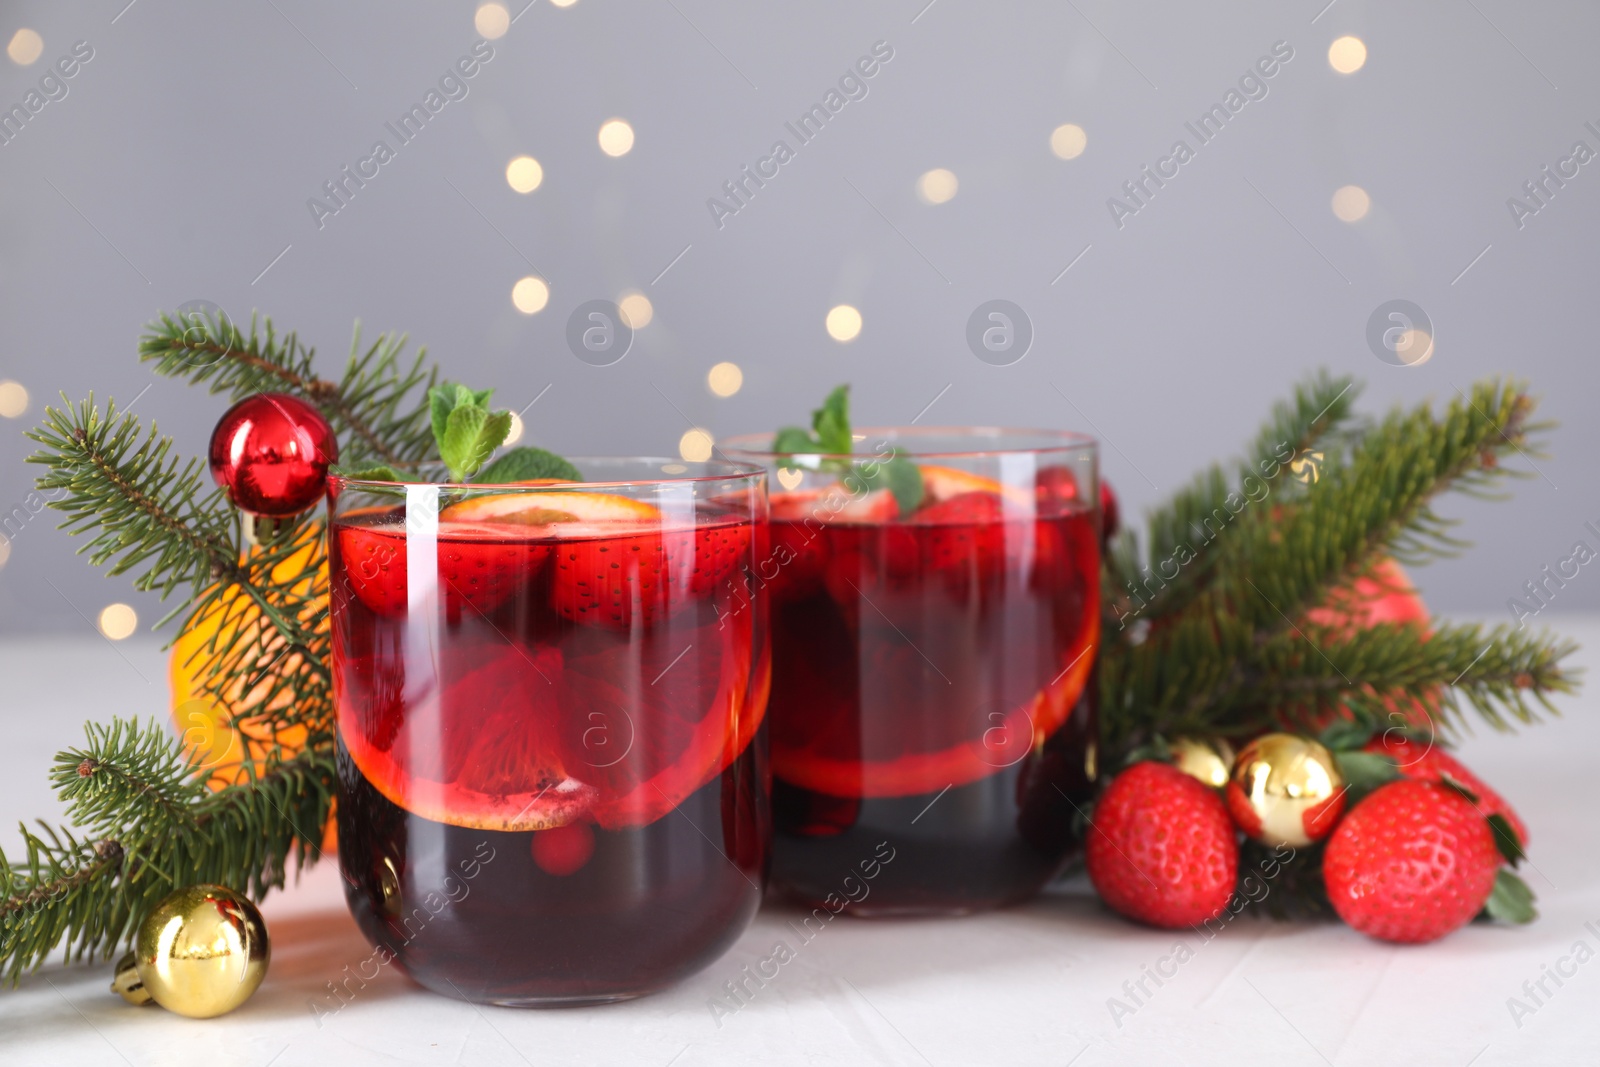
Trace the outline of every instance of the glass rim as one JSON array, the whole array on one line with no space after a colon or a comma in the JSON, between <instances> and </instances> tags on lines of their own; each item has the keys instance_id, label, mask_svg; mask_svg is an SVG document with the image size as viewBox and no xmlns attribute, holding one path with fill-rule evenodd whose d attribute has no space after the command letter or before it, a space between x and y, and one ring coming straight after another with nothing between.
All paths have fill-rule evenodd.
<instances>
[{"instance_id":1,"label":"glass rim","mask_svg":"<svg viewBox=\"0 0 1600 1067\"><path fill-rule=\"evenodd\" d=\"M693 484L766 478L767 470L760 464L722 459L691 461L662 456L574 456L566 458L581 469L584 464L609 463L632 463L658 466L660 476L601 480L556 481L545 484L514 482L393 481L354 478L329 471L327 477L330 488L335 484L358 489L396 490L415 485L424 485L441 490L489 490L507 492L576 492L670 484ZM681 468L678 472L670 471L672 467ZM715 472L705 468L722 468Z\"/></svg>"},{"instance_id":2,"label":"glass rim","mask_svg":"<svg viewBox=\"0 0 1600 1067\"><path fill-rule=\"evenodd\" d=\"M1099 439L1077 431L985 426L950 427L946 426L878 426L855 428L853 435L856 444L875 437L896 443L913 442L919 438L975 439L975 443L984 438L1030 442L994 447L950 448L921 450L911 447L906 450L908 457L925 459L975 457L994 455L1079 451L1099 454ZM771 447L775 434L741 434L724 439L717 444L718 452L772 460L782 456L801 455L835 459L870 457L871 453L775 452Z\"/></svg>"}]
</instances>

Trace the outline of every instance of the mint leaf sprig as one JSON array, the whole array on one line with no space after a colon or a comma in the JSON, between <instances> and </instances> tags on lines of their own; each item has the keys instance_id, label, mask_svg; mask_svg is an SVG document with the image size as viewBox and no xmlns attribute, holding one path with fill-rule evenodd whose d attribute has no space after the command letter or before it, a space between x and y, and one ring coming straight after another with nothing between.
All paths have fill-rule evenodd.
<instances>
[{"instance_id":1,"label":"mint leaf sprig","mask_svg":"<svg viewBox=\"0 0 1600 1067\"><path fill-rule=\"evenodd\" d=\"M896 446L885 456L877 456L859 464L850 458L855 444L849 414L849 384L842 384L831 390L820 408L813 410L811 432L796 426L782 427L775 436L772 451L795 465L807 466L822 472L836 472L852 491L869 492L879 488L887 488L894 497L901 515L907 515L919 506L925 496L921 470ZM812 462L795 461L796 456L816 457Z\"/></svg>"},{"instance_id":2,"label":"mint leaf sprig","mask_svg":"<svg viewBox=\"0 0 1600 1067\"><path fill-rule=\"evenodd\" d=\"M448 471L450 482L465 482L477 473L510 432L512 415L509 411L491 411L488 404L494 390L475 391L462 384L435 386L428 394L432 426L441 459Z\"/></svg>"},{"instance_id":3,"label":"mint leaf sprig","mask_svg":"<svg viewBox=\"0 0 1600 1067\"><path fill-rule=\"evenodd\" d=\"M461 483L472 480L482 484L513 483L540 480L582 481L582 475L570 461L546 450L527 446L512 449L485 467L485 463L504 442L513 425L510 411L492 411L488 405L494 390L474 390L464 385L447 383L430 388L427 395L431 425L439 455L451 482ZM357 469L333 468L335 474L348 479L405 483L422 480L380 464Z\"/></svg>"}]
</instances>

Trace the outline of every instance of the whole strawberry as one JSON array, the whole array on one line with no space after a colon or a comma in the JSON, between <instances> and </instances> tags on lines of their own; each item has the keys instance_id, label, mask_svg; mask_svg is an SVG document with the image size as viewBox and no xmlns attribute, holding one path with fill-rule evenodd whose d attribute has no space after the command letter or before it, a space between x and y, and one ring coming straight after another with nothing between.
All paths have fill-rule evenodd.
<instances>
[{"instance_id":1,"label":"whole strawberry","mask_svg":"<svg viewBox=\"0 0 1600 1067\"><path fill-rule=\"evenodd\" d=\"M1480 811L1485 815L1501 814L1514 828L1522 845L1528 844L1528 834L1524 822L1506 801L1447 751L1426 742L1415 741L1393 733L1387 733L1374 739L1365 746L1365 751L1388 755L1394 759L1401 774L1408 778L1429 781L1440 781L1442 776L1447 775L1476 795Z\"/></svg>"},{"instance_id":2,"label":"whole strawberry","mask_svg":"<svg viewBox=\"0 0 1600 1067\"><path fill-rule=\"evenodd\" d=\"M1086 846L1086 868L1096 890L1109 907L1131 918L1162 928L1186 928L1218 915L1228 904L1236 883L1239 850L1232 823L1217 792L1167 763L1141 762L1117 775L1096 806Z\"/></svg>"},{"instance_id":3,"label":"whole strawberry","mask_svg":"<svg viewBox=\"0 0 1600 1067\"><path fill-rule=\"evenodd\" d=\"M1376 939L1405 943L1434 941L1467 923L1482 910L1494 887L1501 860L1488 821L1471 801L1447 784L1407 779L1381 786L1348 813L1328 842L1323 861L1324 883L1333 908L1347 924Z\"/></svg>"}]
</instances>

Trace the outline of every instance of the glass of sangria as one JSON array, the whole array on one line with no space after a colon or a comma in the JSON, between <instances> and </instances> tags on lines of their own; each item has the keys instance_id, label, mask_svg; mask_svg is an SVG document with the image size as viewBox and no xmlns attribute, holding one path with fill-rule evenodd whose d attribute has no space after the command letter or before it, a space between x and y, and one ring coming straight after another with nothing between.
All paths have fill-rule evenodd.
<instances>
[{"instance_id":1,"label":"glass of sangria","mask_svg":"<svg viewBox=\"0 0 1600 1067\"><path fill-rule=\"evenodd\" d=\"M647 994L705 966L734 942L758 908L770 861L770 775L763 722L770 672L765 604L751 577L765 529L765 471L755 466L637 459L576 459L586 483L404 484L330 478L330 566L333 686L337 717L339 859L349 905L381 964L395 962L429 990L474 1001L517 1006L606 1002Z\"/></svg>"},{"instance_id":2,"label":"glass of sangria","mask_svg":"<svg viewBox=\"0 0 1600 1067\"><path fill-rule=\"evenodd\" d=\"M956 914L1000 906L1029 897L1061 870L1080 844L1074 809L1089 800L1096 777L1095 663L1099 633L1100 531L1096 445L1092 438L1064 432L909 428L860 430L852 456L774 454L770 437L743 437L721 443L728 457L763 463L774 474L769 545L756 574L769 599L774 657L770 723L775 834L774 885L813 905L860 914ZM896 454L920 469L921 497L907 510L874 469Z\"/></svg>"}]
</instances>

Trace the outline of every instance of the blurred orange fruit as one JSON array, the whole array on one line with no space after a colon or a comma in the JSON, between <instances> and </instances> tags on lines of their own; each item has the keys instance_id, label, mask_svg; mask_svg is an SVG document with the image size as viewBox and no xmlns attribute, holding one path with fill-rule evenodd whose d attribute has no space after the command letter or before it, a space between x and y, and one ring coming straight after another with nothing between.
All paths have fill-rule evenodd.
<instances>
[{"instance_id":1,"label":"blurred orange fruit","mask_svg":"<svg viewBox=\"0 0 1600 1067\"><path fill-rule=\"evenodd\" d=\"M274 680L295 673L301 666L300 653L278 654L285 642L262 621L260 608L235 586L188 625L173 645L169 668L173 717L182 741L197 769L209 772L207 782L213 790L250 781L252 769L259 774L277 745L281 759L293 758L304 747L307 731L303 725L274 729L273 717L293 703L293 689L286 688L272 695ZM321 528L310 528L299 548L272 569L273 583L295 582L294 593L309 596L314 583L321 591L307 601L300 614L301 620L326 630L328 564L323 556L314 575L306 570L318 555ZM241 671L220 700L206 689L205 681L220 652L237 638L250 642L250 631L260 628L263 651L249 666L255 683L246 688L247 676ZM331 812L322 843L325 851L336 847L335 826Z\"/></svg>"}]
</instances>

